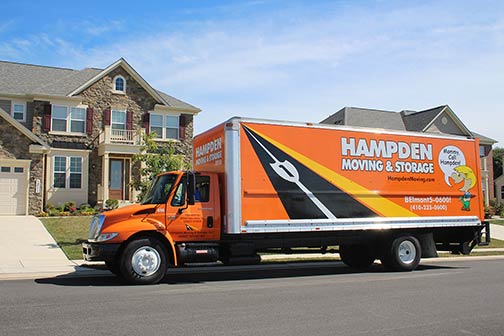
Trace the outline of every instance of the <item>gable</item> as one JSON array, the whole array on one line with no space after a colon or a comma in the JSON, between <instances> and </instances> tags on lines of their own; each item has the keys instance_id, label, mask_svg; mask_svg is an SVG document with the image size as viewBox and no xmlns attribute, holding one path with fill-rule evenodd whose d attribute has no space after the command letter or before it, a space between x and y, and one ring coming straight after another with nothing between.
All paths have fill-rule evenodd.
<instances>
[{"instance_id":1,"label":"gable","mask_svg":"<svg viewBox=\"0 0 504 336\"><path fill-rule=\"evenodd\" d=\"M27 138L21 143L25 143L29 145L34 145L40 147L41 150L49 150L50 147L41 139L30 131L20 123L9 115L6 111L0 108L0 120L2 129L0 130L0 134L8 143L12 143L14 147L18 144L14 138L14 134L18 140L21 138Z\"/></svg>"},{"instance_id":2,"label":"gable","mask_svg":"<svg viewBox=\"0 0 504 336\"><path fill-rule=\"evenodd\" d=\"M122 58L108 67L80 86L68 94L71 96L78 95L97 82L101 80L105 77L111 77L111 81L115 76L118 72L122 75L134 80L157 104L181 109L192 114L199 113L201 110L189 104L183 102L159 91L150 86L150 85ZM112 82L109 87L112 89ZM126 82L126 88L128 85ZM132 91L128 91L128 93Z\"/></svg>"},{"instance_id":3,"label":"gable","mask_svg":"<svg viewBox=\"0 0 504 336\"><path fill-rule=\"evenodd\" d=\"M456 135L467 136L467 134L460 128L446 111L441 112L424 131L426 132L439 133L443 133Z\"/></svg>"}]
</instances>

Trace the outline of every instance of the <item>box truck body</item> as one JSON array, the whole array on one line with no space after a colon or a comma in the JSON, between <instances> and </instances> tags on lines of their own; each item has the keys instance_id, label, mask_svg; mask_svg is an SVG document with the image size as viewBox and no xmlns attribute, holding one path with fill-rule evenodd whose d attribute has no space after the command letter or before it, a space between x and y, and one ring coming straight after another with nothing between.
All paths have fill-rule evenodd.
<instances>
[{"instance_id":1,"label":"box truck body","mask_svg":"<svg viewBox=\"0 0 504 336\"><path fill-rule=\"evenodd\" d=\"M194 172L170 172L158 176L143 203L105 213L95 219L90 231L90 242L83 244L87 260L105 260L111 269L133 282L155 282L161 279L168 264L176 266L191 262L219 260L227 264L248 263L259 260L257 253L265 251L291 252L293 248L318 247L325 252L328 246L338 245L341 259L350 266L365 268L378 258L391 270L411 270L417 267L420 257L436 257L436 250L468 253L480 240L484 226L478 140L439 135L301 123L233 118L194 138ZM153 258L158 264L156 276L142 276L136 258L145 262ZM152 241L159 245L160 252L150 254L144 247L152 245ZM100 241L102 233L117 234L111 239ZM164 197L154 196L162 192Z\"/></svg>"}]
</instances>

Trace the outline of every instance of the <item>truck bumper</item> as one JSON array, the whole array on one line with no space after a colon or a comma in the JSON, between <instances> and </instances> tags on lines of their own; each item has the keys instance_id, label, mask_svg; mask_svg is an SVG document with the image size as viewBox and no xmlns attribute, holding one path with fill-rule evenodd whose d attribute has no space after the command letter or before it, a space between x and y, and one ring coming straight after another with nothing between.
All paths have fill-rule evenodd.
<instances>
[{"instance_id":1,"label":"truck bumper","mask_svg":"<svg viewBox=\"0 0 504 336\"><path fill-rule=\"evenodd\" d=\"M105 244L85 242L82 245L83 252L83 256L86 261L107 261L115 259L115 258L120 247L120 244Z\"/></svg>"}]
</instances>

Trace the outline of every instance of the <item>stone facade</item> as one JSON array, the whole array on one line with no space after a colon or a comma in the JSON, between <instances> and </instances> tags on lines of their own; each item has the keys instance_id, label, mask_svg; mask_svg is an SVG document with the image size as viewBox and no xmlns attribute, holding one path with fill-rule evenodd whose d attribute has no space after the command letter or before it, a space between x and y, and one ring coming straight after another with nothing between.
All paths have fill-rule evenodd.
<instances>
[{"instance_id":1,"label":"stone facade","mask_svg":"<svg viewBox=\"0 0 504 336\"><path fill-rule=\"evenodd\" d=\"M0 159L31 160L29 176L28 207L28 214L36 214L43 210L43 194L41 190L37 193L36 186L36 180L40 181L41 185L43 183L44 169L44 159L42 154L33 154L29 152L29 146L35 143L2 118L0 118Z\"/></svg>"}]
</instances>

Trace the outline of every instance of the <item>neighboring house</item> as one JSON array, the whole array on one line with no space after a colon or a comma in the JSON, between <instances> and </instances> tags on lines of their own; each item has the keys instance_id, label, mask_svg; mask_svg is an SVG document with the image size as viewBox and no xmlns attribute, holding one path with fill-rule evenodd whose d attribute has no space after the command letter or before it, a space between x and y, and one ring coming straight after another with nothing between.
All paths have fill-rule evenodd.
<instances>
[{"instance_id":1,"label":"neighboring house","mask_svg":"<svg viewBox=\"0 0 504 336\"><path fill-rule=\"evenodd\" d=\"M322 121L320 123L329 124L344 125L388 129L394 130L424 132L448 134L462 136L469 138L479 138L480 142L481 172L485 206L488 205L490 200L494 198L493 163L492 145L497 142L494 140L469 130L455 114L448 105L445 105L422 111L404 111L398 112L369 109L350 107L345 107Z\"/></svg>"},{"instance_id":2,"label":"neighboring house","mask_svg":"<svg viewBox=\"0 0 504 336\"><path fill-rule=\"evenodd\" d=\"M77 206L83 203L99 204L108 199L134 201L136 195L130 186L130 180L139 178L138 168L132 161L132 156L140 151L143 132L156 132L159 144L175 142L177 154L186 155L187 161L191 161L192 153L193 119L201 110L155 89L140 76L124 59L120 59L105 69L89 68L78 70L41 66L0 61L0 214L37 214L48 202L57 205L69 201L75 201Z\"/></svg>"},{"instance_id":3,"label":"neighboring house","mask_svg":"<svg viewBox=\"0 0 504 336\"><path fill-rule=\"evenodd\" d=\"M499 203L504 203L504 167L503 165L503 170L502 175L501 175L496 178L495 179L495 186L496 198Z\"/></svg>"}]
</instances>

